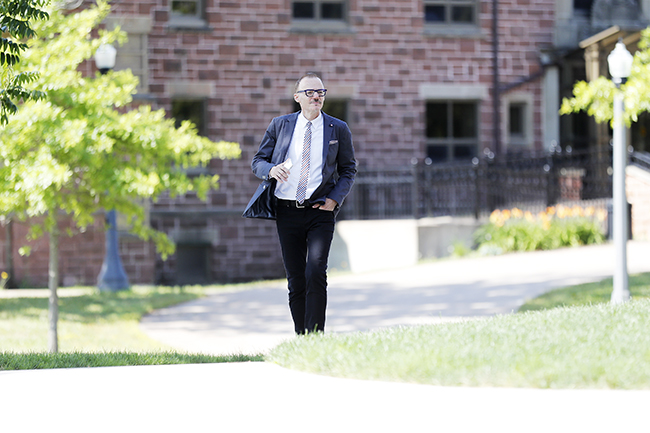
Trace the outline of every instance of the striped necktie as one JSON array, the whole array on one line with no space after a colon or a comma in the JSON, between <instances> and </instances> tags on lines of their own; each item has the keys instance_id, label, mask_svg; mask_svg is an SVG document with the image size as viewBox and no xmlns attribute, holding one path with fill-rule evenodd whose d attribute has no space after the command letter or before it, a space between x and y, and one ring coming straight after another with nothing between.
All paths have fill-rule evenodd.
<instances>
[{"instance_id":1,"label":"striped necktie","mask_svg":"<svg viewBox=\"0 0 650 433\"><path fill-rule=\"evenodd\" d=\"M296 194L296 201L301 204L305 201L309 176L310 166L310 161L311 139L312 134L311 129L312 122L307 122L304 139L301 161L301 168L299 181Z\"/></svg>"}]
</instances>

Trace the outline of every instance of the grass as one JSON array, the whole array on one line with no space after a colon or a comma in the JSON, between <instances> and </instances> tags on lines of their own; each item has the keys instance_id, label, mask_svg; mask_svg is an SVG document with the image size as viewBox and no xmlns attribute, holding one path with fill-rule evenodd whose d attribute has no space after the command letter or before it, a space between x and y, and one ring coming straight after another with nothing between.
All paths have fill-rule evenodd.
<instances>
[{"instance_id":1,"label":"grass","mask_svg":"<svg viewBox=\"0 0 650 433\"><path fill-rule=\"evenodd\" d=\"M52 354L48 353L6 353L0 353L0 370L22 370L68 368L151 365L188 364L233 362L263 361L263 355L231 355L217 356L201 354L190 354L171 352L139 353L121 352L87 353L83 352L63 353Z\"/></svg>"},{"instance_id":2,"label":"grass","mask_svg":"<svg viewBox=\"0 0 650 433\"><path fill-rule=\"evenodd\" d=\"M141 287L114 293L98 292L89 288L80 296L59 297L59 318L58 329L60 354L45 353L47 346L48 316L48 299L26 297L0 298L0 370L47 368L60 368L129 365L173 364L186 363L261 361L262 355L210 356L175 352L172 348L150 338L139 329L139 322L142 316L155 310L199 298L215 288L195 286L189 287ZM67 289L61 289L59 294L64 294Z\"/></svg>"},{"instance_id":3,"label":"grass","mask_svg":"<svg viewBox=\"0 0 650 433\"><path fill-rule=\"evenodd\" d=\"M314 335L284 343L272 350L266 359L286 367L314 373L351 378L407 382L446 386L487 386L508 387L650 389L650 333L646 332L650 319L650 300L645 299L614 307L608 304L582 307L559 308L457 323L395 328L368 333Z\"/></svg>"},{"instance_id":4,"label":"grass","mask_svg":"<svg viewBox=\"0 0 650 433\"><path fill-rule=\"evenodd\" d=\"M139 329L139 321L142 316L157 309L195 299L205 294L205 288L198 287L136 287L131 290L112 293L94 291L81 296L63 297L59 298L59 348L61 352L86 351L116 351L133 350L162 351L171 349L150 338ZM43 351L47 349L48 312L48 298L2 298L0 302L0 351L30 352L35 351Z\"/></svg>"},{"instance_id":5,"label":"grass","mask_svg":"<svg viewBox=\"0 0 650 433\"><path fill-rule=\"evenodd\" d=\"M613 283L611 278L599 282L582 284L554 290L526 302L519 310L521 312L548 309L563 306L572 306L587 305L607 302L610 300L613 287ZM643 273L629 276L629 288L633 299L650 298L650 273Z\"/></svg>"},{"instance_id":6,"label":"grass","mask_svg":"<svg viewBox=\"0 0 650 433\"><path fill-rule=\"evenodd\" d=\"M650 299L645 298L650 294L650 273L630 277L630 288L635 300L615 307L607 303L612 290L611 280L557 290L529 302L522 313L456 323L409 327L400 327L369 333L311 335L285 343L275 348L266 359L286 367L314 373L350 378L407 382L446 386L475 386L564 388L650 389L650 333L646 332L650 319Z\"/></svg>"}]
</instances>

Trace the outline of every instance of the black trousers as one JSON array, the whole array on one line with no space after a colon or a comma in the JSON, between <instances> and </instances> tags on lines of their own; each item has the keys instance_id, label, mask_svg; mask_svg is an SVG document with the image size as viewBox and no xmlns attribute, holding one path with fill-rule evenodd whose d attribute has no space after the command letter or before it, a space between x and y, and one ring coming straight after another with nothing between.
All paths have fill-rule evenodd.
<instances>
[{"instance_id":1,"label":"black trousers","mask_svg":"<svg viewBox=\"0 0 650 433\"><path fill-rule=\"evenodd\" d=\"M335 226L335 216L333 212L310 208L300 208L278 205L276 223L288 282L289 296L289 305L297 335L317 331L324 331L327 300L327 271L328 259Z\"/></svg>"}]
</instances>

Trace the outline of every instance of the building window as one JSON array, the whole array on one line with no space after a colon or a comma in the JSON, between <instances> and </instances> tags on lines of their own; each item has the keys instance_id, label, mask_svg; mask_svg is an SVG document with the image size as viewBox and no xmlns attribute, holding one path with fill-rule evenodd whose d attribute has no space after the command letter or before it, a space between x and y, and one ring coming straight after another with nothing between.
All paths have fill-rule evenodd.
<instances>
[{"instance_id":1,"label":"building window","mask_svg":"<svg viewBox=\"0 0 650 433\"><path fill-rule=\"evenodd\" d=\"M171 10L170 17L170 25L177 27L206 27L204 8L204 0L171 0L170 5Z\"/></svg>"},{"instance_id":2,"label":"building window","mask_svg":"<svg viewBox=\"0 0 650 433\"><path fill-rule=\"evenodd\" d=\"M442 24L465 25L472 25L476 24L477 16L477 0L424 0L424 15L425 23L437 25Z\"/></svg>"},{"instance_id":3,"label":"building window","mask_svg":"<svg viewBox=\"0 0 650 433\"><path fill-rule=\"evenodd\" d=\"M593 0L573 0L574 10L574 14L577 16L582 16L587 17L591 16L591 11L593 3Z\"/></svg>"},{"instance_id":4,"label":"building window","mask_svg":"<svg viewBox=\"0 0 650 433\"><path fill-rule=\"evenodd\" d=\"M172 101L171 114L175 121L176 127L179 127L184 120L190 120L197 128L199 135L207 136L206 119L206 99L175 99Z\"/></svg>"},{"instance_id":5,"label":"building window","mask_svg":"<svg viewBox=\"0 0 650 433\"><path fill-rule=\"evenodd\" d=\"M347 99L326 99L323 109L324 112L329 115L349 123L349 114L348 110L349 102ZM300 111L301 109L300 105L294 101L293 107L294 111Z\"/></svg>"},{"instance_id":6,"label":"building window","mask_svg":"<svg viewBox=\"0 0 650 433\"><path fill-rule=\"evenodd\" d=\"M476 156L478 147L478 103L470 101L431 101L426 104L426 121L427 155L434 163L440 163L456 161L467 161Z\"/></svg>"},{"instance_id":7,"label":"building window","mask_svg":"<svg viewBox=\"0 0 650 433\"><path fill-rule=\"evenodd\" d=\"M178 243L176 251L176 284L182 285L199 284L205 284L210 281L209 272L209 255L211 251L210 245L204 244L188 244Z\"/></svg>"},{"instance_id":8,"label":"building window","mask_svg":"<svg viewBox=\"0 0 650 433\"><path fill-rule=\"evenodd\" d=\"M510 150L520 150L524 147L532 147L533 135L532 116L533 96L526 94L516 94L504 99L506 122L507 143Z\"/></svg>"},{"instance_id":9,"label":"building window","mask_svg":"<svg viewBox=\"0 0 650 433\"><path fill-rule=\"evenodd\" d=\"M347 0L313 0L311 1L292 1L292 9L293 29L299 31L322 32L342 30L347 29Z\"/></svg>"},{"instance_id":10,"label":"building window","mask_svg":"<svg viewBox=\"0 0 650 433\"><path fill-rule=\"evenodd\" d=\"M520 138L525 136L525 108L526 108L524 103L514 103L509 105L509 134L511 138L516 137L520 137Z\"/></svg>"},{"instance_id":11,"label":"building window","mask_svg":"<svg viewBox=\"0 0 650 433\"><path fill-rule=\"evenodd\" d=\"M293 20L310 20L314 21L327 20L336 20L343 21L346 19L345 14L345 1L330 1L314 0L312 1L297 1L293 2Z\"/></svg>"}]
</instances>

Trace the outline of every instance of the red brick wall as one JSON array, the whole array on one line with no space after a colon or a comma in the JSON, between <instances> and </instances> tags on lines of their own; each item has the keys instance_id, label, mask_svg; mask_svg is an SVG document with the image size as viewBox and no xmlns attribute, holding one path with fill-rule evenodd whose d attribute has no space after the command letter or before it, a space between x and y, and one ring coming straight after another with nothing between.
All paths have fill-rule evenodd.
<instances>
[{"instance_id":1,"label":"red brick wall","mask_svg":"<svg viewBox=\"0 0 650 433\"><path fill-rule=\"evenodd\" d=\"M418 94L422 83L453 84L482 84L491 89L492 75L491 0L481 1L478 9L481 35L471 37L435 36L425 35L422 0L349 0L350 33L337 34L311 34L291 31L291 0L248 0L228 1L206 0L207 30L175 30L169 27L170 0L123 0L112 4L115 16L146 16L152 19L152 30L148 37L149 89L154 105L169 109L171 101L170 85L179 81L207 81L215 93L208 95L208 133L211 138L240 142L242 150L242 159L234 161L214 161L211 168L222 176L220 189L213 192L205 205L191 198L184 200L162 200L153 207L152 223L161 229L184 224L184 218L165 216L164 211L184 209L190 214L199 210L205 212L206 223L219 228L219 239L212 249L212 276L217 281L235 281L284 276L273 222L244 220L239 216L259 181L251 173L250 162L272 117L293 111L290 87L300 75L309 70L320 71L327 86L356 86L357 92L350 100L350 126L354 136L359 168L405 166L414 158L422 159L425 155L425 103ZM552 45L555 0L500 0L499 59L501 82L506 86L539 70L538 51ZM534 148L542 149L541 80L534 80L515 90L533 95ZM492 100L481 101L479 139L481 146L494 149ZM138 267L152 268L146 261L153 254L147 250L134 262L131 273L144 277L149 271L140 271ZM173 265L173 260L166 265L157 259L156 273Z\"/></svg>"},{"instance_id":2,"label":"red brick wall","mask_svg":"<svg viewBox=\"0 0 650 433\"><path fill-rule=\"evenodd\" d=\"M59 241L59 282L60 286L85 285L95 285L104 258L105 244L105 234L102 223L101 218L81 234L68 219L59 225L61 234ZM10 226L4 225L0 231L0 265L2 270L7 270L7 231L11 229L13 240L12 252L14 265L12 281L20 287L48 287L49 239L47 234L35 240L26 241L30 223L13 222ZM132 284L154 283L154 255L151 245L141 241L122 237L120 244L120 251L122 262ZM25 246L31 247L31 253L27 256L20 256L19 249ZM70 237L67 233L68 229L74 234Z\"/></svg>"}]
</instances>

